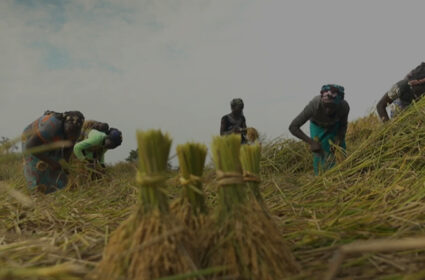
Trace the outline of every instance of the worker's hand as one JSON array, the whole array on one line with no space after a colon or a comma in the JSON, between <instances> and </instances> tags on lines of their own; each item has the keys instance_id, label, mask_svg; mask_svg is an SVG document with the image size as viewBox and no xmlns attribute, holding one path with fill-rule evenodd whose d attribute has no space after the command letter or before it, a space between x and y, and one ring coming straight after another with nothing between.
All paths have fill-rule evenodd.
<instances>
[{"instance_id":1,"label":"worker's hand","mask_svg":"<svg viewBox=\"0 0 425 280\"><path fill-rule=\"evenodd\" d=\"M319 152L322 150L321 144L317 142L313 141L310 146L311 151L314 152L318 153Z\"/></svg>"},{"instance_id":2,"label":"worker's hand","mask_svg":"<svg viewBox=\"0 0 425 280\"><path fill-rule=\"evenodd\" d=\"M415 86L420 84L421 83L417 80L412 80L407 83L411 86Z\"/></svg>"}]
</instances>

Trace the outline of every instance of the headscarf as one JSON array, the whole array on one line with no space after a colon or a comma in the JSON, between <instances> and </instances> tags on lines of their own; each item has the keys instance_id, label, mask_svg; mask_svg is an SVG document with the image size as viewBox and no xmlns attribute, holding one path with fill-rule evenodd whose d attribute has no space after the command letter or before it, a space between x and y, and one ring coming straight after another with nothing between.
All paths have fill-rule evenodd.
<instances>
[{"instance_id":1,"label":"headscarf","mask_svg":"<svg viewBox=\"0 0 425 280\"><path fill-rule=\"evenodd\" d=\"M81 112L77 111L70 111L62 113L62 119L66 122L70 122L76 127L81 129L83 125L85 119L83 114Z\"/></svg>"},{"instance_id":2,"label":"headscarf","mask_svg":"<svg viewBox=\"0 0 425 280\"><path fill-rule=\"evenodd\" d=\"M332 103L339 104L344 99L345 95L345 91L344 87L336 84L325 84L327 85L323 85L320 92L322 97L322 101L325 103Z\"/></svg>"},{"instance_id":3,"label":"headscarf","mask_svg":"<svg viewBox=\"0 0 425 280\"><path fill-rule=\"evenodd\" d=\"M121 145L122 141L122 132L115 128L111 128L109 131L108 136L109 139L114 143L115 147Z\"/></svg>"}]
</instances>

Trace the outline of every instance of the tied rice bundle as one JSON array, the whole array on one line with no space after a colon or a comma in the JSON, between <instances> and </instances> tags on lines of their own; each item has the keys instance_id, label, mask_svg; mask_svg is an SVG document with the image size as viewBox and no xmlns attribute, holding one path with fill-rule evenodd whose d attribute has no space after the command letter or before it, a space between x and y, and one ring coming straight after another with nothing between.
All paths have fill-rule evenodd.
<instances>
[{"instance_id":1,"label":"tied rice bundle","mask_svg":"<svg viewBox=\"0 0 425 280\"><path fill-rule=\"evenodd\" d=\"M259 177L260 175L261 147L259 144L253 145L242 145L240 153L240 158L243 170L244 180L257 201L262 204L263 203L263 199L261 195L260 188L259 189L260 181Z\"/></svg>"},{"instance_id":2,"label":"tied rice bundle","mask_svg":"<svg viewBox=\"0 0 425 280\"><path fill-rule=\"evenodd\" d=\"M187 143L187 144L177 146L177 154L180 166L180 184L182 187L182 196L171 205L172 212L187 229L192 232L194 238L186 247L191 250L191 255L198 261L197 265L201 265L203 253L206 248L204 237L209 232L206 232L207 224L207 208L202 186L201 178L204 170L204 166L207 153L207 148L205 145L196 143Z\"/></svg>"},{"instance_id":3,"label":"tied rice bundle","mask_svg":"<svg viewBox=\"0 0 425 280\"><path fill-rule=\"evenodd\" d=\"M156 279L177 274L188 273L196 269L185 246L191 239L190 233L186 231L185 227L177 223L175 218L170 214L167 195L164 191L168 158L172 140L158 129L145 132L138 132L139 170L136 178L140 188L140 202L135 212L113 233L104 253L103 259L93 274L95 279Z\"/></svg>"},{"instance_id":4,"label":"tied rice bundle","mask_svg":"<svg viewBox=\"0 0 425 280\"><path fill-rule=\"evenodd\" d=\"M276 227L267 216L257 202L248 199L249 195L243 179L240 159L240 135L230 135L223 137L214 137L213 142L213 157L217 170L219 189L219 204L217 224L217 229L210 246L209 264L218 266L223 265L227 266L227 271L216 274L216 277L229 277L233 279L282 279L298 271L298 266Z\"/></svg>"}]
</instances>

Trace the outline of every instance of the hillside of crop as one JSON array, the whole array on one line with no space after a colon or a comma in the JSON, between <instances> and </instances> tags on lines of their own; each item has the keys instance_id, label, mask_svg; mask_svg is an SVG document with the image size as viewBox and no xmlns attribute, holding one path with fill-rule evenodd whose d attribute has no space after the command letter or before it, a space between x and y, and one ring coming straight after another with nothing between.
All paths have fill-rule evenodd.
<instances>
[{"instance_id":1,"label":"hillside of crop","mask_svg":"<svg viewBox=\"0 0 425 280\"><path fill-rule=\"evenodd\" d=\"M372 114L350 123L347 135L348 154L335 168L317 177L313 176L311 155L306 145L297 141L280 138L262 144L261 170L262 180L260 187L264 202L300 267L299 272L291 274L287 279L425 279L425 100L421 100L392 121L383 124ZM20 155L0 155L0 279L86 279L101 260L104 250L114 230L133 213L139 199L139 188L136 179L137 165L129 163L121 163L108 167L103 179L93 182L81 180L80 174L73 174L75 184L70 188L47 195L28 192L23 175ZM207 207L212 210L218 206L218 188L214 167L206 167L203 179ZM179 198L182 188L176 171L168 171L166 195L170 202ZM165 279L195 279L188 276L171 276ZM207 274L198 279L209 279Z\"/></svg>"}]
</instances>

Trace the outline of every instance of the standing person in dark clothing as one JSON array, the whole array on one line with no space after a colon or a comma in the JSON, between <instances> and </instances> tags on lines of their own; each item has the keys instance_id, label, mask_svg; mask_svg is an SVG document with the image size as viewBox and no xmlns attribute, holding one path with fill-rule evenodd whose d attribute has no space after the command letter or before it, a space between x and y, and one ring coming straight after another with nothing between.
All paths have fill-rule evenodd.
<instances>
[{"instance_id":1,"label":"standing person in dark clothing","mask_svg":"<svg viewBox=\"0 0 425 280\"><path fill-rule=\"evenodd\" d=\"M291 123L289 129L292 134L298 138L309 144L313 155L314 171L317 176L320 171L327 170L335 165L335 155L331 148L331 141L345 150L346 146L345 141L345 135L347 130L349 109L350 110L348 103L344 99L344 87L332 84L322 86L319 96L314 97L304 109ZM310 119L310 138L301 130L301 126L305 124Z\"/></svg>"},{"instance_id":2,"label":"standing person in dark clothing","mask_svg":"<svg viewBox=\"0 0 425 280\"><path fill-rule=\"evenodd\" d=\"M241 135L241 141L243 145L247 142L246 135L246 131L247 127L246 124L246 120L243 113L244 105L243 100L239 98L236 98L231 101L231 113L223 116L221 120L220 135L239 134Z\"/></svg>"},{"instance_id":3,"label":"standing person in dark clothing","mask_svg":"<svg viewBox=\"0 0 425 280\"><path fill-rule=\"evenodd\" d=\"M403 110L409 106L412 102L418 100L425 95L425 62L423 62L410 72L405 78L394 85L380 100L377 105L377 110L380 117L384 122L388 121L389 119L386 109L388 105L393 104L393 107L391 111L391 117L394 117L399 111Z\"/></svg>"}]
</instances>

